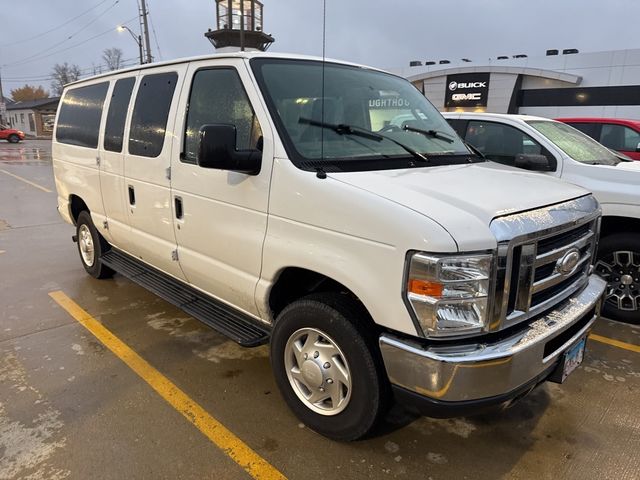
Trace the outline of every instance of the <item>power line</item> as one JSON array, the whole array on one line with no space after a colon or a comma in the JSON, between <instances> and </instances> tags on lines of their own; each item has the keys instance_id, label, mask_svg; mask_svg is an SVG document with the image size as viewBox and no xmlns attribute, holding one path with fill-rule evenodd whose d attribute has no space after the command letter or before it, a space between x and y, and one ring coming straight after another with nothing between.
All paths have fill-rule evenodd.
<instances>
[{"instance_id":1,"label":"power line","mask_svg":"<svg viewBox=\"0 0 640 480\"><path fill-rule=\"evenodd\" d=\"M65 43L69 40L73 38L94 23L110 10L116 6L120 2L117 0L116 1L100 13L92 20L73 33L63 40L50 46L44 50L37 53L21 59L20 60L3 65L3 67L17 66L23 64L28 63L33 60L37 60L41 58L45 58L44 54L53 50Z\"/></svg>"},{"instance_id":2,"label":"power line","mask_svg":"<svg viewBox=\"0 0 640 480\"><path fill-rule=\"evenodd\" d=\"M52 80L55 78L51 75L43 75L36 77L8 77L10 78L3 77L3 81L7 81L9 83L26 82L24 83L33 82L42 82ZM91 74L94 70L105 68L104 74L109 71L105 69L109 66L105 63L94 65L87 67L80 68L81 76ZM132 57L121 60L120 69L139 64L138 63L138 57Z\"/></svg>"},{"instance_id":3,"label":"power line","mask_svg":"<svg viewBox=\"0 0 640 480\"><path fill-rule=\"evenodd\" d=\"M149 11L148 15L150 20L152 31L154 39L160 60L162 60L162 55L160 47L158 41L157 36L154 25L153 18L150 11Z\"/></svg>"},{"instance_id":4,"label":"power line","mask_svg":"<svg viewBox=\"0 0 640 480\"><path fill-rule=\"evenodd\" d=\"M2 48L28 42L41 37L59 29L67 25L73 21L83 16L108 1L109 0L102 0L102 1L90 8L61 24L46 31L28 38L5 44L1 45L0 44L0 48Z\"/></svg>"},{"instance_id":5,"label":"power line","mask_svg":"<svg viewBox=\"0 0 640 480\"><path fill-rule=\"evenodd\" d=\"M3 69L7 67L12 68L37 61L39 61L69 50L85 44L90 41L107 34L115 31L114 27L109 29L75 44L74 44L63 49L60 49L55 52L34 58L29 57L30 59L23 61L19 63L14 62L14 63L3 65ZM120 23L120 25L125 25L130 23L138 17L136 16L124 22Z\"/></svg>"}]
</instances>

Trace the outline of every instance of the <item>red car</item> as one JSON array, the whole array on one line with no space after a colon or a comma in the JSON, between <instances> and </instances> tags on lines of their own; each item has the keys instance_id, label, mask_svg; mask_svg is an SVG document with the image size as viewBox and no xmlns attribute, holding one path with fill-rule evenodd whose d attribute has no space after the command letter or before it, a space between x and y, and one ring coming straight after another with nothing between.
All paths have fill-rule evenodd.
<instances>
[{"instance_id":1,"label":"red car","mask_svg":"<svg viewBox=\"0 0 640 480\"><path fill-rule=\"evenodd\" d=\"M25 136L24 132L14 129L9 128L3 125L0 125L0 139L6 140L11 143L17 143L22 140L24 140Z\"/></svg>"},{"instance_id":2,"label":"red car","mask_svg":"<svg viewBox=\"0 0 640 480\"><path fill-rule=\"evenodd\" d=\"M640 120L613 119L611 118L560 118L556 120L566 123L590 136L604 145L609 148L620 152L635 160L640 160Z\"/></svg>"}]
</instances>

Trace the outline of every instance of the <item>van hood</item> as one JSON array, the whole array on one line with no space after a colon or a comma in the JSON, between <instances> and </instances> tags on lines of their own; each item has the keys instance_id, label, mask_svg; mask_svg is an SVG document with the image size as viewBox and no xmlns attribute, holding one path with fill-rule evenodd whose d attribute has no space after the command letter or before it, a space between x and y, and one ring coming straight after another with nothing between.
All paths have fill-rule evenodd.
<instances>
[{"instance_id":1,"label":"van hood","mask_svg":"<svg viewBox=\"0 0 640 480\"><path fill-rule=\"evenodd\" d=\"M460 250L479 250L495 247L495 240L488 229L491 220L497 217L563 202L588 194L587 190L538 173L530 173L491 162L472 164L419 168L411 169L329 174L330 178L364 190L415 211L437 222L450 233ZM488 235L494 243L487 246Z\"/></svg>"}]
</instances>

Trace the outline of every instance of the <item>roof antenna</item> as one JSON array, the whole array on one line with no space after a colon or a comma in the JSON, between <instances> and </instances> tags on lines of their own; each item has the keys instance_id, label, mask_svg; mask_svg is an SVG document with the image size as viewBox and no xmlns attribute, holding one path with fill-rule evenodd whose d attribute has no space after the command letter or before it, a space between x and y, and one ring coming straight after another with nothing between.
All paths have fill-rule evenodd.
<instances>
[{"instance_id":1,"label":"roof antenna","mask_svg":"<svg viewBox=\"0 0 640 480\"><path fill-rule=\"evenodd\" d=\"M326 51L326 0L323 0L323 19L322 42L322 76L321 95L321 120L324 125L325 119L325 73ZM324 135L325 129L321 127L321 154L320 158L321 164L317 171L317 177L322 179L327 178L323 168L324 158Z\"/></svg>"}]
</instances>

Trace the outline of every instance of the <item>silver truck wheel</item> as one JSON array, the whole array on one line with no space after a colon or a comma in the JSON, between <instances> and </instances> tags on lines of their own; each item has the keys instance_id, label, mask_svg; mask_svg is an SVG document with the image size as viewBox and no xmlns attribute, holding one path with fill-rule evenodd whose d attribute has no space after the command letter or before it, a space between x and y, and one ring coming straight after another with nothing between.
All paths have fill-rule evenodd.
<instances>
[{"instance_id":1,"label":"silver truck wheel","mask_svg":"<svg viewBox=\"0 0 640 480\"><path fill-rule=\"evenodd\" d=\"M285 347L284 358L287 376L292 388L300 400L310 409L318 414L330 416L342 412L347 406L351 397L351 374L348 363L342 351L335 341L328 335L320 330L313 328L303 328L294 332L289 338Z\"/></svg>"}]
</instances>

